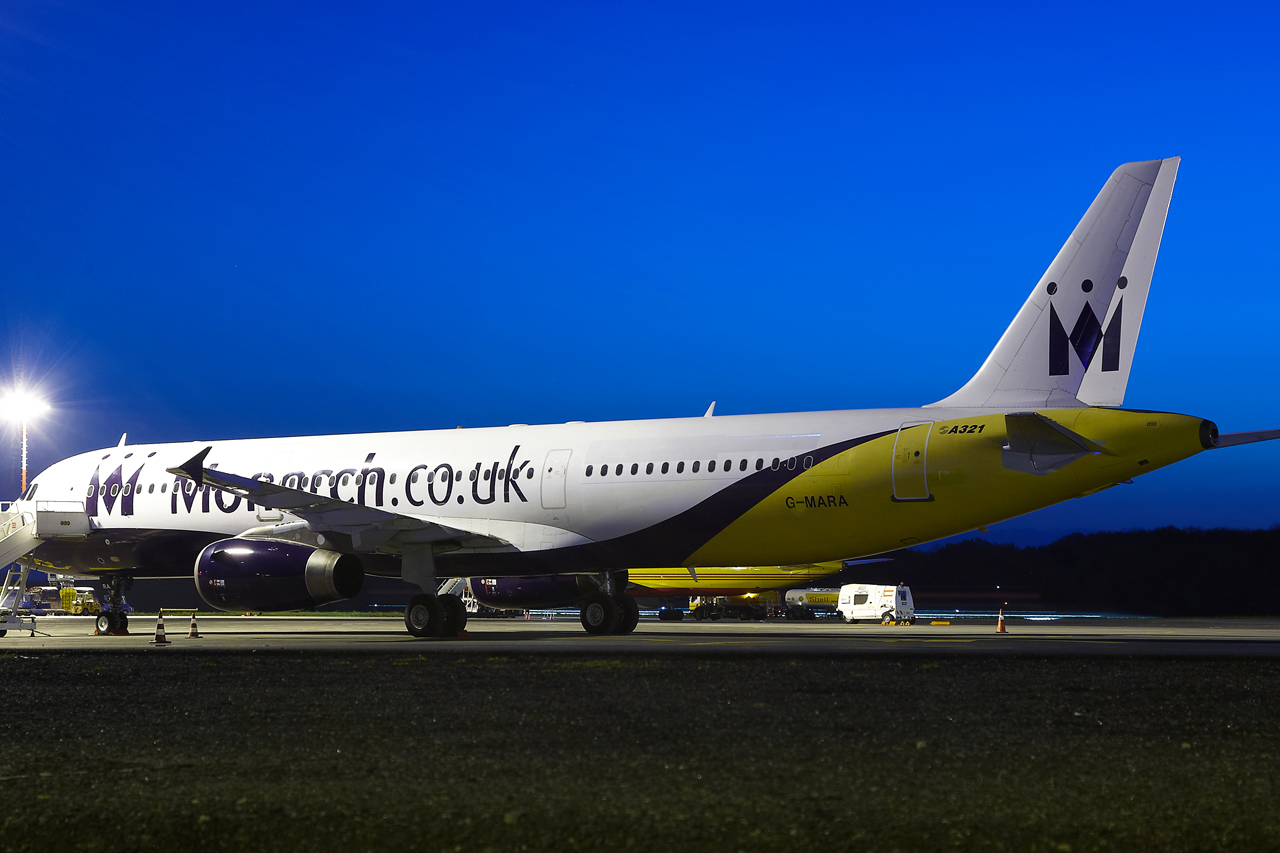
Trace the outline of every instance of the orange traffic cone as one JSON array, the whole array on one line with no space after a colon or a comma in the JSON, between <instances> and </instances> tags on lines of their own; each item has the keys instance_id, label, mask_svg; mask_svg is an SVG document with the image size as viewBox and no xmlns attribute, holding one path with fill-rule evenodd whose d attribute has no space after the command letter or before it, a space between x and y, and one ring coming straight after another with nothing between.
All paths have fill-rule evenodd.
<instances>
[{"instance_id":1,"label":"orange traffic cone","mask_svg":"<svg viewBox=\"0 0 1280 853\"><path fill-rule=\"evenodd\" d=\"M149 644L160 645L168 644L171 642L166 639L163 621L163 615L162 610L158 610L155 637Z\"/></svg>"},{"instance_id":2,"label":"orange traffic cone","mask_svg":"<svg viewBox=\"0 0 1280 853\"><path fill-rule=\"evenodd\" d=\"M195 612L192 612L188 638L201 638L201 635L199 634L197 624Z\"/></svg>"},{"instance_id":3,"label":"orange traffic cone","mask_svg":"<svg viewBox=\"0 0 1280 853\"><path fill-rule=\"evenodd\" d=\"M1006 627L1002 607L999 612L997 628L996 633L1008 633Z\"/></svg>"}]
</instances>

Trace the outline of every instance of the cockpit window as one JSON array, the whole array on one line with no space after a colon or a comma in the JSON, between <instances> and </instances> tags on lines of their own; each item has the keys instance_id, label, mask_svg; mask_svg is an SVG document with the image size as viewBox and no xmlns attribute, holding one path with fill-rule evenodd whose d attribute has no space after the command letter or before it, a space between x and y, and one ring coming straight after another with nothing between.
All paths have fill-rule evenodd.
<instances>
[{"instance_id":1,"label":"cockpit window","mask_svg":"<svg viewBox=\"0 0 1280 853\"><path fill-rule=\"evenodd\" d=\"M24 500L30 500L34 499L37 489L38 484L32 483L24 497Z\"/></svg>"}]
</instances>

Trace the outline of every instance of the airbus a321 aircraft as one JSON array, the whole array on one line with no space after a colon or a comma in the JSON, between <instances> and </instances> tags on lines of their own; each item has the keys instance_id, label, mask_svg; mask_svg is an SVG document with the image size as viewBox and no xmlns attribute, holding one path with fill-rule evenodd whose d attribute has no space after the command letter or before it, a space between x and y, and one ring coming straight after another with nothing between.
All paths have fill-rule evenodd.
<instances>
[{"instance_id":1,"label":"airbus a321 aircraft","mask_svg":"<svg viewBox=\"0 0 1280 853\"><path fill-rule=\"evenodd\" d=\"M861 557L954 535L1104 489L1209 449L1280 437L1280 430L1220 435L1214 423L1196 416L1121 409L1179 159L1127 163L1114 171L973 379L946 399L918 408L709 417L121 446L73 456L42 472L15 506L0 544L0 565L23 555L41 569L103 578L117 602L131 579L191 575L207 603L230 611L306 608L356 595L366 574L401 577L422 588L406 605L405 624L414 637L453 636L467 619L459 598L437 594L438 578L583 575L587 599L582 621L589 632L606 633L635 626L619 614L629 567L790 565ZM124 616L114 608L104 618L117 625Z\"/></svg>"}]
</instances>

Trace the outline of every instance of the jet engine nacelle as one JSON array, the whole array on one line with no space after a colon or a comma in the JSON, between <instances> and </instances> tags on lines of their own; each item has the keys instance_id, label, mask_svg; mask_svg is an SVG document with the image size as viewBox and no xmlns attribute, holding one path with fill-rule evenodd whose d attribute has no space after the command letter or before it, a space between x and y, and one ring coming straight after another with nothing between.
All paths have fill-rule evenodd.
<instances>
[{"instance_id":1,"label":"jet engine nacelle","mask_svg":"<svg viewBox=\"0 0 1280 853\"><path fill-rule=\"evenodd\" d=\"M575 606L600 589L591 578L584 576L552 575L550 576L488 578L473 578L469 580L472 593L480 604L495 609L545 609Z\"/></svg>"},{"instance_id":2,"label":"jet engine nacelle","mask_svg":"<svg viewBox=\"0 0 1280 853\"><path fill-rule=\"evenodd\" d=\"M360 558L295 542L271 540L230 538L211 543L201 552L195 563L195 582L201 597L213 607L228 611L260 610L267 611L310 609L318 605L354 597L363 586L364 571Z\"/></svg>"}]
</instances>

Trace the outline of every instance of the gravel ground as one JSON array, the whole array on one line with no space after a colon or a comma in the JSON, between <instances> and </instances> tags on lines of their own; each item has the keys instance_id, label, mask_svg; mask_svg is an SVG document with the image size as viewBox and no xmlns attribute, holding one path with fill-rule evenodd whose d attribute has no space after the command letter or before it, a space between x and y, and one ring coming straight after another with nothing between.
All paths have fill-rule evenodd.
<instances>
[{"instance_id":1,"label":"gravel ground","mask_svg":"<svg viewBox=\"0 0 1280 853\"><path fill-rule=\"evenodd\" d=\"M0 654L0 785L2 850L446 850L903 850L957 849L1026 851L1280 849L1275 756L1280 749L1280 661L1243 659L936 657L689 657L448 654L335 656L300 652L183 654L150 651Z\"/></svg>"}]
</instances>

